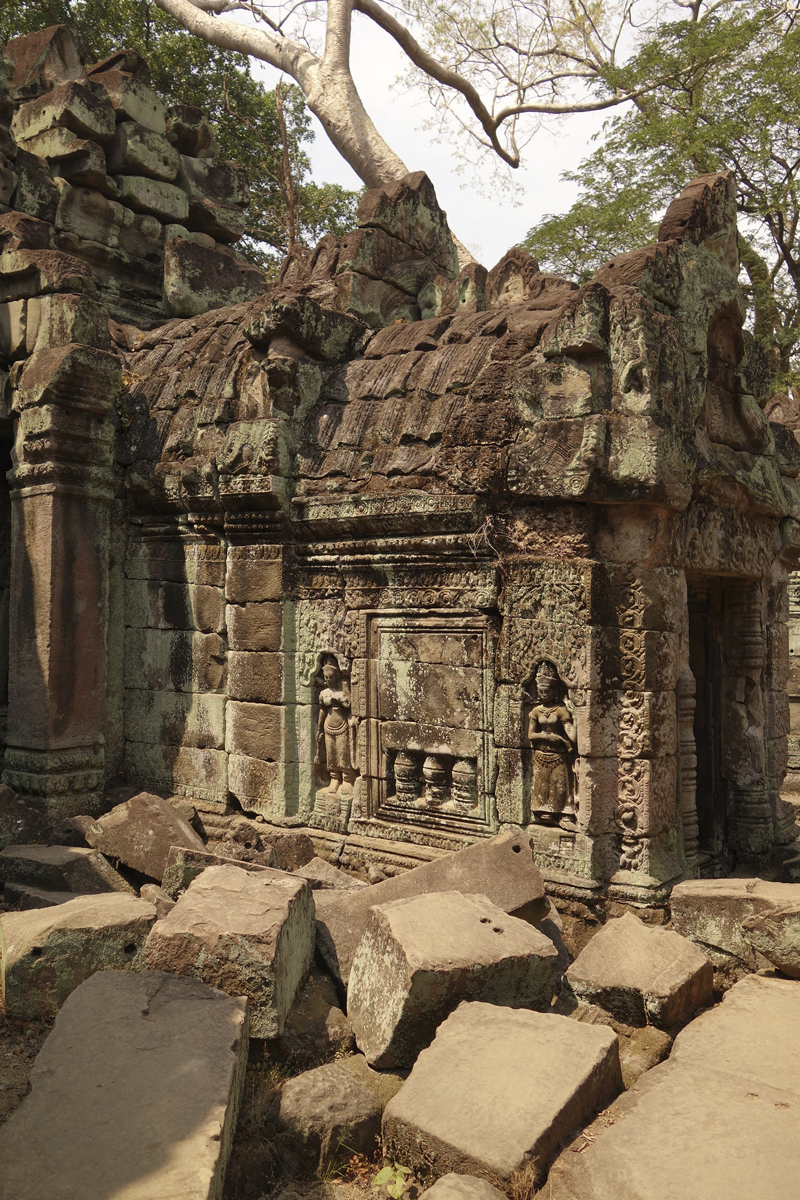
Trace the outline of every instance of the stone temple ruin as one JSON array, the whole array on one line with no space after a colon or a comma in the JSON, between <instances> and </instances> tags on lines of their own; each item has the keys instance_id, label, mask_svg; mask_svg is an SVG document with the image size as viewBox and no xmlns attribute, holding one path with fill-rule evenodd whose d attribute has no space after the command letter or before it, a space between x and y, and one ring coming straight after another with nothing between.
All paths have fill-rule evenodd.
<instances>
[{"instance_id":1,"label":"stone temple ruin","mask_svg":"<svg viewBox=\"0 0 800 1200\"><path fill-rule=\"evenodd\" d=\"M0 331L7 488L0 510L4 567L2 638L8 704L3 782L50 819L102 811L108 787L120 781L191 800L212 822L239 808L275 824L303 824L353 862L378 859L392 871L512 828L526 830L550 892L569 898L661 903L676 882L766 860L797 835L792 806L780 799L789 735L788 578L800 551L800 446L784 427L766 419L767 371L742 322L733 177L725 173L695 179L668 208L655 244L613 259L582 287L541 272L529 255L513 249L492 271L460 261L429 179L418 173L364 196L354 232L292 253L272 286L232 248L245 226L246 184L237 166L219 161L207 121L184 105L165 112L135 54L86 65L64 27L13 42L2 65Z\"/></svg>"}]
</instances>

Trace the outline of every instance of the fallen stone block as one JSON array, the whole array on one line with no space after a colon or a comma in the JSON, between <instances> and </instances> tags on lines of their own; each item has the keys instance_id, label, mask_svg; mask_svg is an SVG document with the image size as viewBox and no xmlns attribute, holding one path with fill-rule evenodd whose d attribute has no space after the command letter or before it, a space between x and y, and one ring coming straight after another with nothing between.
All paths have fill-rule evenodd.
<instances>
[{"instance_id":1,"label":"fallen stone block","mask_svg":"<svg viewBox=\"0 0 800 1200\"><path fill-rule=\"evenodd\" d=\"M274 847L279 868L288 871L293 871L311 862L316 856L313 840L307 830L286 828L272 825L264 825L261 830L261 837L265 839Z\"/></svg>"},{"instance_id":2,"label":"fallen stone block","mask_svg":"<svg viewBox=\"0 0 800 1200\"><path fill-rule=\"evenodd\" d=\"M157 918L159 920L167 915L175 906L175 902L158 884L144 884L140 890L140 897L155 906Z\"/></svg>"},{"instance_id":3,"label":"fallen stone block","mask_svg":"<svg viewBox=\"0 0 800 1200\"><path fill-rule=\"evenodd\" d=\"M146 945L147 968L194 976L229 993L247 996L250 1002L250 1027L252 1035L263 1039L280 1036L287 1015L310 968L314 945L314 905L310 889L305 881L266 869L251 873L238 866L228 865L208 868L190 885L171 912L154 925Z\"/></svg>"},{"instance_id":4,"label":"fallen stone block","mask_svg":"<svg viewBox=\"0 0 800 1200\"><path fill-rule=\"evenodd\" d=\"M433 1186L420 1194L420 1199L424 1196L432 1200L503 1200L505 1193L501 1192L485 1180L466 1175L458 1174L452 1172L439 1178Z\"/></svg>"},{"instance_id":5,"label":"fallen stone block","mask_svg":"<svg viewBox=\"0 0 800 1200\"><path fill-rule=\"evenodd\" d=\"M372 1156L380 1136L382 1112L388 1100L402 1085L402 1079L395 1075L381 1076L370 1070L363 1056L356 1056L318 1067L289 1080L282 1087L279 1101L278 1128L281 1134L281 1158L294 1157L298 1166L313 1170L324 1170L341 1157L357 1153Z\"/></svg>"},{"instance_id":6,"label":"fallen stone block","mask_svg":"<svg viewBox=\"0 0 800 1200\"><path fill-rule=\"evenodd\" d=\"M173 899L177 899L178 895L186 890L193 880L209 867L226 865L237 866L244 870L254 872L275 868L275 863L262 864L215 854L205 851L191 850L180 847L171 847L167 857L167 861L161 885L164 891Z\"/></svg>"},{"instance_id":7,"label":"fallen stone block","mask_svg":"<svg viewBox=\"0 0 800 1200\"><path fill-rule=\"evenodd\" d=\"M463 1001L478 1000L511 1008L549 1009L557 987L558 951L548 938L526 922L510 916L482 896L445 892L401 899L373 908L354 958L348 982L347 1011L358 1046L371 1065L381 1068L412 1066L420 1051L430 1044L440 1023Z\"/></svg>"},{"instance_id":8,"label":"fallen stone block","mask_svg":"<svg viewBox=\"0 0 800 1200\"><path fill-rule=\"evenodd\" d=\"M745 919L742 924L742 931L746 940L771 963L786 975L791 978L800 980L800 902L781 909L770 911Z\"/></svg>"},{"instance_id":9,"label":"fallen stone block","mask_svg":"<svg viewBox=\"0 0 800 1200\"><path fill-rule=\"evenodd\" d=\"M4 883L13 882L57 891L61 890L84 894L93 894L112 891L133 893L133 889L97 850L83 847L30 845L26 846L10 846L0 852L0 878Z\"/></svg>"},{"instance_id":10,"label":"fallen stone block","mask_svg":"<svg viewBox=\"0 0 800 1200\"><path fill-rule=\"evenodd\" d=\"M763 965L755 949L744 936L741 923L749 917L766 911L779 909L796 902L796 892L793 884L768 882L758 879L740 879L687 880L673 888L670 899L673 929L701 947L720 976L719 984L729 984L744 973L754 971Z\"/></svg>"},{"instance_id":11,"label":"fallen stone block","mask_svg":"<svg viewBox=\"0 0 800 1200\"><path fill-rule=\"evenodd\" d=\"M699 1008L712 1003L713 969L703 952L680 934L658 927L647 926L631 912L609 921L599 930L566 971L566 982L574 994L584 1002L597 1005L609 1011L619 1020L633 1026L653 1024L663 1028L686 1022Z\"/></svg>"},{"instance_id":12,"label":"fallen stone block","mask_svg":"<svg viewBox=\"0 0 800 1200\"><path fill-rule=\"evenodd\" d=\"M306 879L314 890L338 890L353 891L368 886L364 881L358 879L323 859L315 857L308 863L295 869L293 873Z\"/></svg>"},{"instance_id":13,"label":"fallen stone block","mask_svg":"<svg viewBox=\"0 0 800 1200\"><path fill-rule=\"evenodd\" d=\"M146 792L142 792L97 819L86 831L86 839L89 844L110 858L119 860L129 867L160 882L163 878L170 849L175 846L205 852L204 843L192 827L183 820L173 805L159 797Z\"/></svg>"},{"instance_id":14,"label":"fallen stone block","mask_svg":"<svg viewBox=\"0 0 800 1200\"><path fill-rule=\"evenodd\" d=\"M591 1118L597 1108L612 1099L622 1088L616 1035L607 1027L584 1025L561 1016L505 1008L476 1002L462 1004L439 1028L431 1046L422 1051L404 1085L387 1106L383 1118L383 1146L385 1157L411 1167L419 1180L435 1179L450 1172L471 1174L502 1185L533 1159L540 1171L546 1168L560 1144Z\"/></svg>"},{"instance_id":15,"label":"fallen stone block","mask_svg":"<svg viewBox=\"0 0 800 1200\"><path fill-rule=\"evenodd\" d=\"M248 1054L246 1002L240 997L229 997L197 981L156 972L137 974L102 971L75 990L59 1012L53 1030L33 1065L30 1093L0 1131L0 1200L37 1200L57 1196L62 1200L105 1200L112 1196L139 1200L220 1200L234 1132Z\"/></svg>"},{"instance_id":16,"label":"fallen stone block","mask_svg":"<svg viewBox=\"0 0 800 1200\"><path fill-rule=\"evenodd\" d=\"M52 907L76 899L76 893L72 892L47 890L17 883L7 883L4 888L3 897L5 902L9 907L18 909L22 911Z\"/></svg>"},{"instance_id":17,"label":"fallen stone block","mask_svg":"<svg viewBox=\"0 0 800 1200\"><path fill-rule=\"evenodd\" d=\"M620 1036L619 1054L623 1083L627 1090L646 1072L650 1070L668 1057L674 1040L665 1032L652 1026L645 1026L631 1031L629 1036Z\"/></svg>"},{"instance_id":18,"label":"fallen stone block","mask_svg":"<svg viewBox=\"0 0 800 1200\"><path fill-rule=\"evenodd\" d=\"M63 84L42 96L21 105L17 110L11 126L17 138L24 139L56 126L69 130L79 137L93 140L103 144L113 136L115 127L115 113L105 99L95 95L81 83L74 81Z\"/></svg>"},{"instance_id":19,"label":"fallen stone block","mask_svg":"<svg viewBox=\"0 0 800 1200\"><path fill-rule=\"evenodd\" d=\"M794 1195L800 1170L800 1140L797 1135L797 1115L800 1098L800 989L794 981L749 975L726 992L722 1004L698 1017L678 1035L668 1062L647 1073L605 1115L579 1155L567 1149L551 1169L547 1187L548 1200L738 1200Z\"/></svg>"},{"instance_id":20,"label":"fallen stone block","mask_svg":"<svg viewBox=\"0 0 800 1200\"><path fill-rule=\"evenodd\" d=\"M82 847L87 847L85 835L86 831L95 821L94 817L86 815L82 815L74 817L69 817L50 825L43 831L42 840L49 845L77 846Z\"/></svg>"},{"instance_id":21,"label":"fallen stone block","mask_svg":"<svg viewBox=\"0 0 800 1200\"><path fill-rule=\"evenodd\" d=\"M0 952L3 982L3 1002L6 1013L20 1019L36 1019L56 1011L75 988L99 970L139 970L144 968L144 947L147 936L156 919L155 906L133 896L108 893L100 895L75 897L68 902L45 909L0 915Z\"/></svg>"},{"instance_id":22,"label":"fallen stone block","mask_svg":"<svg viewBox=\"0 0 800 1200\"><path fill-rule=\"evenodd\" d=\"M371 907L398 899L435 892L457 891L485 896L505 912L533 924L547 915L548 907L542 878L535 863L531 841L519 832L506 832L493 838L478 842L458 852L427 863L330 903L326 900L324 918L318 922L317 947L324 963L335 979L346 985L355 952L363 934Z\"/></svg>"},{"instance_id":23,"label":"fallen stone block","mask_svg":"<svg viewBox=\"0 0 800 1200\"><path fill-rule=\"evenodd\" d=\"M340 1006L335 985L328 975L318 968L312 966L309 976L303 985L285 1021L282 1036L270 1047L270 1052L283 1061L311 1066L316 1065L344 1052L355 1050L355 1041L352 1028Z\"/></svg>"}]
</instances>

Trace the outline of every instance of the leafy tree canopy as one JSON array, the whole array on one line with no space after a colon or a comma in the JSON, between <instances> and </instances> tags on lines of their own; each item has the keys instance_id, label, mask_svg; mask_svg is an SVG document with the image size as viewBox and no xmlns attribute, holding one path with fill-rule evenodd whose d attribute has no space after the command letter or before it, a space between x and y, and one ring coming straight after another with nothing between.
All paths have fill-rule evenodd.
<instances>
[{"instance_id":1,"label":"leafy tree canopy","mask_svg":"<svg viewBox=\"0 0 800 1200\"><path fill-rule=\"evenodd\" d=\"M287 155L283 145L276 96L252 76L247 55L219 49L192 36L149 0L21 0L0 0L0 45L17 36L59 23L69 24L82 43L89 61L97 61L122 48L138 51L148 63L154 87L168 103L179 101L200 107L212 121L223 156L243 164L249 176L251 194L245 252L262 266L275 269L293 241L312 245L325 233L341 234L353 226L359 194L332 183L318 184L311 180L307 147L315 136L304 97L299 87L282 85L282 103Z\"/></svg>"},{"instance_id":2,"label":"leafy tree canopy","mask_svg":"<svg viewBox=\"0 0 800 1200\"><path fill-rule=\"evenodd\" d=\"M641 97L605 124L599 147L565 178L579 185L578 200L566 214L547 216L531 230L524 244L546 269L583 281L612 256L655 239L659 219L669 201L692 177L728 167L736 171L740 220L740 251L756 337L771 357L777 388L800 384L800 197L797 189L800 146L800 21L788 5L767 0L718 0L713 4L692 0L690 19L652 27L641 34L636 51L624 65L608 71L608 88L644 89Z\"/></svg>"}]
</instances>

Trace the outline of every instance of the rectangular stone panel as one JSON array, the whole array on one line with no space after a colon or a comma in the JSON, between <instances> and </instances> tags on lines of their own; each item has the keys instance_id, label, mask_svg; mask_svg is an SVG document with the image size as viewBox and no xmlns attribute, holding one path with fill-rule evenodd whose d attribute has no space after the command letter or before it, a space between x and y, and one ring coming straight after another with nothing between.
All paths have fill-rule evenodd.
<instances>
[{"instance_id":1,"label":"rectangular stone panel","mask_svg":"<svg viewBox=\"0 0 800 1200\"><path fill-rule=\"evenodd\" d=\"M196 585L134 579L127 579L125 585L125 624L130 627L197 631L219 633L225 633L225 610L222 589L206 585Z\"/></svg>"},{"instance_id":2,"label":"rectangular stone panel","mask_svg":"<svg viewBox=\"0 0 800 1200\"><path fill-rule=\"evenodd\" d=\"M226 722L226 746L228 753L277 762L293 762L313 756L312 717L310 706L283 707L285 706L229 700L227 705Z\"/></svg>"},{"instance_id":3,"label":"rectangular stone panel","mask_svg":"<svg viewBox=\"0 0 800 1200\"><path fill-rule=\"evenodd\" d=\"M228 765L228 784L230 792L236 797L245 810L257 812L267 817L276 817L297 811L298 773L296 764L269 762L247 756L230 754Z\"/></svg>"},{"instance_id":4,"label":"rectangular stone panel","mask_svg":"<svg viewBox=\"0 0 800 1200\"><path fill-rule=\"evenodd\" d=\"M278 602L252 602L241 605L227 604L226 617L229 649L236 651L259 651L276 652L282 648L283 634L283 606Z\"/></svg>"},{"instance_id":5,"label":"rectangular stone panel","mask_svg":"<svg viewBox=\"0 0 800 1200\"><path fill-rule=\"evenodd\" d=\"M614 813L618 803L618 764L615 758L580 757L575 764L576 780L576 804L578 811L578 827L581 832L594 836L618 832L614 824Z\"/></svg>"},{"instance_id":6,"label":"rectangular stone panel","mask_svg":"<svg viewBox=\"0 0 800 1200\"><path fill-rule=\"evenodd\" d=\"M223 695L180 692L126 689L125 694L124 725L126 737L132 741L220 750L225 748L225 699Z\"/></svg>"},{"instance_id":7,"label":"rectangular stone panel","mask_svg":"<svg viewBox=\"0 0 800 1200\"><path fill-rule=\"evenodd\" d=\"M633 805L637 815L637 832L648 837L652 837L676 826L678 818L678 801L676 787L676 762L673 756L656 759L632 759L619 761L617 772L617 792L619 805Z\"/></svg>"},{"instance_id":8,"label":"rectangular stone panel","mask_svg":"<svg viewBox=\"0 0 800 1200\"><path fill-rule=\"evenodd\" d=\"M674 691L648 692L631 690L609 693L587 688L581 693L584 703L575 705L578 754L605 757L657 757L674 754L677 748L676 696Z\"/></svg>"},{"instance_id":9,"label":"rectangular stone panel","mask_svg":"<svg viewBox=\"0 0 800 1200\"><path fill-rule=\"evenodd\" d=\"M519 688L504 684L496 688L494 703L494 735L495 745L499 747L518 747L523 745L525 734L523 718L523 704Z\"/></svg>"},{"instance_id":10,"label":"rectangular stone panel","mask_svg":"<svg viewBox=\"0 0 800 1200\"><path fill-rule=\"evenodd\" d=\"M225 645L219 635L150 629L127 629L125 637L125 686L132 688L149 688L160 690L211 692L223 687L225 667Z\"/></svg>"},{"instance_id":11,"label":"rectangular stone panel","mask_svg":"<svg viewBox=\"0 0 800 1200\"><path fill-rule=\"evenodd\" d=\"M128 578L146 579L222 587L225 579L225 549L215 544L195 544L166 539L160 543L133 541L129 546L126 562L126 574Z\"/></svg>"},{"instance_id":12,"label":"rectangular stone panel","mask_svg":"<svg viewBox=\"0 0 800 1200\"><path fill-rule=\"evenodd\" d=\"M228 694L231 699L272 704L281 704L284 699L284 670L288 671L294 667L294 656L281 656L277 653L230 651L228 655Z\"/></svg>"},{"instance_id":13,"label":"rectangular stone panel","mask_svg":"<svg viewBox=\"0 0 800 1200\"><path fill-rule=\"evenodd\" d=\"M225 586L226 590L226 598L230 603L241 604L249 602L261 602L281 599L283 590L282 573L282 559L278 557L244 557L236 554L237 547L229 549Z\"/></svg>"},{"instance_id":14,"label":"rectangular stone panel","mask_svg":"<svg viewBox=\"0 0 800 1200\"><path fill-rule=\"evenodd\" d=\"M228 756L222 751L183 746L178 747L128 741L125 746L125 762L131 777L158 791L164 790L225 805L228 788L227 774Z\"/></svg>"},{"instance_id":15,"label":"rectangular stone panel","mask_svg":"<svg viewBox=\"0 0 800 1200\"><path fill-rule=\"evenodd\" d=\"M529 818L529 803L530 781L526 778L522 750L501 748L497 750L498 769L495 789L498 817L501 824L526 824Z\"/></svg>"}]
</instances>

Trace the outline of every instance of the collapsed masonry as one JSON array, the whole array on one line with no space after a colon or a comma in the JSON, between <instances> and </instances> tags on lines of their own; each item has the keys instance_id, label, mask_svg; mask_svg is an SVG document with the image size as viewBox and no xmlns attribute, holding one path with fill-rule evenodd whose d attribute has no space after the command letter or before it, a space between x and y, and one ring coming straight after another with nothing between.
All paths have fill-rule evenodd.
<instances>
[{"instance_id":1,"label":"collapsed masonry","mask_svg":"<svg viewBox=\"0 0 800 1200\"><path fill-rule=\"evenodd\" d=\"M6 291L5 321L23 297L38 315L35 336L7 347L15 441L4 527L10 556L8 733L3 781L52 816L100 811L106 785L124 773L132 784L187 797L210 813L238 806L273 821L304 821L324 838L402 861L458 847L506 828L525 828L550 887L566 896L660 902L678 879L728 870L735 858L762 863L797 835L793 809L779 798L787 761L787 578L800 550L800 447L783 426L766 420L766 370L742 326L733 177L726 173L696 179L668 209L656 244L614 259L581 288L540 271L532 258L514 249L489 273L475 263L460 271L453 241L429 180L418 173L363 197L355 232L292 254L268 294L149 329L106 320L109 298L78 285L89 269L60 249L22 297ZM40 235L41 220L1 216L23 241Z\"/></svg>"}]
</instances>

